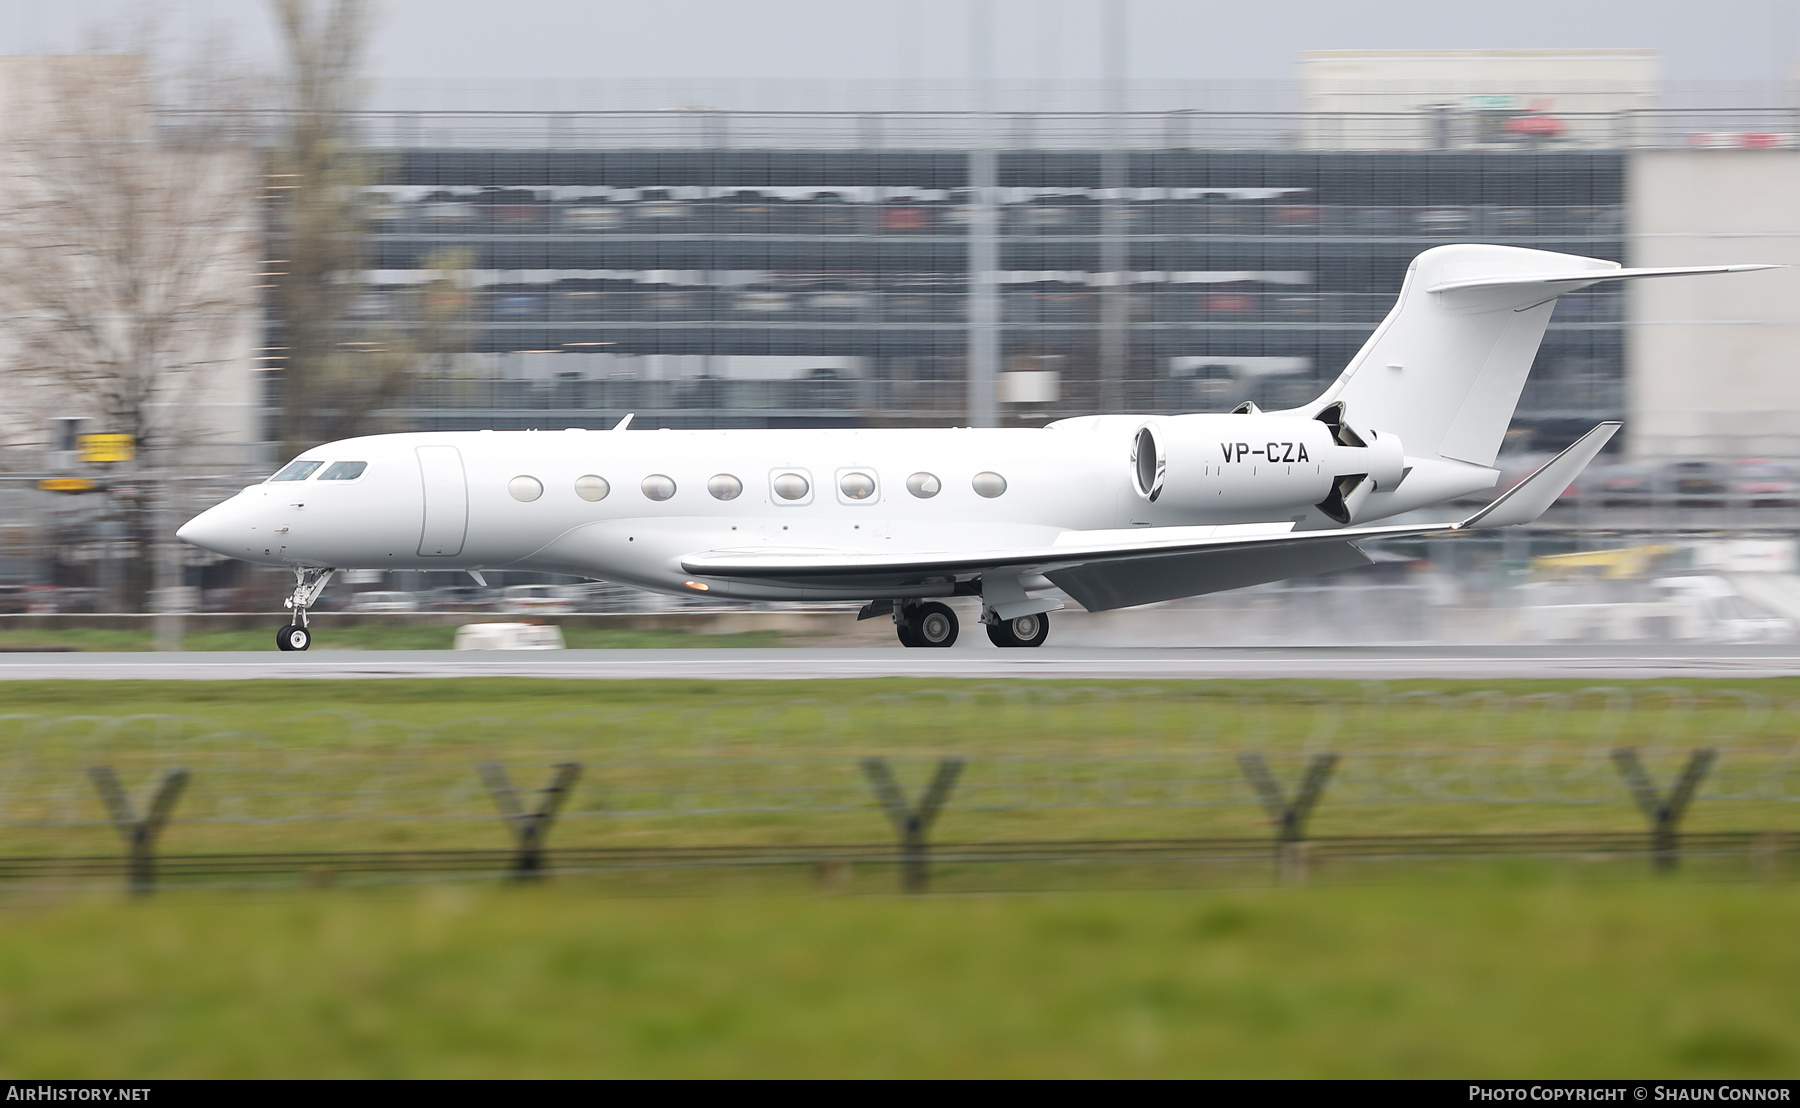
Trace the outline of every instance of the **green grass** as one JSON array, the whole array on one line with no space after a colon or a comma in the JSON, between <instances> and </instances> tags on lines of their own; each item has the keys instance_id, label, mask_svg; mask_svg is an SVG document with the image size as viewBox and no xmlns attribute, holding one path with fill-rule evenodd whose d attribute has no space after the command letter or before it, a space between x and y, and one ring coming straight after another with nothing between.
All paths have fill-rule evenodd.
<instances>
[{"instance_id":1,"label":"green grass","mask_svg":"<svg viewBox=\"0 0 1800 1108\"><path fill-rule=\"evenodd\" d=\"M1444 885L953 898L836 897L604 899L574 880L534 889L463 885L377 893L317 892L275 900L217 895L131 904L91 899L18 905L0 914L0 1075L6 1078L237 1077L934 1076L1789 1077L1800 1060L1800 886L1702 885L1679 881L1590 884L1490 875Z\"/></svg>"},{"instance_id":2,"label":"green grass","mask_svg":"<svg viewBox=\"0 0 1800 1108\"><path fill-rule=\"evenodd\" d=\"M1613 745L1634 745L1665 788L1697 745L1726 748L1683 825L1689 831L1800 831L1800 770L1788 704L1800 683L1781 680L1585 691L1577 683L1509 682L1474 694L1450 683L1336 684L866 681L748 682L420 681L4 684L0 699L0 854L111 854L118 847L85 770L107 764L140 796L160 773L179 766L194 775L163 845L171 852L495 847L504 844L475 766L498 760L524 789L537 789L559 761L587 767L555 830L552 845L598 847L729 843L801 845L885 841L889 832L858 765L863 756L888 757L906 790L916 796L942 756L963 757L968 765L932 835L941 841L1262 836L1270 825L1236 762L1239 752L1263 753L1290 792L1310 753L1330 749L1343 757L1309 826L1316 835L1600 830L1638 833L1645 827L1608 757Z\"/></svg>"},{"instance_id":3,"label":"green grass","mask_svg":"<svg viewBox=\"0 0 1800 1108\"><path fill-rule=\"evenodd\" d=\"M785 645L793 637L777 630L710 634L670 629L588 628L564 627L565 645L571 649L607 649L769 647ZM334 626L327 616L313 625L318 649L375 650L449 650L454 646L455 626ZM0 650L149 651L155 649L155 635L149 630L69 629L0 631ZM187 631L181 644L186 651L274 651L276 620L272 617L269 627L251 630Z\"/></svg>"},{"instance_id":4,"label":"green grass","mask_svg":"<svg viewBox=\"0 0 1800 1108\"><path fill-rule=\"evenodd\" d=\"M114 884L24 883L0 890L0 1077L785 1075L1788 1076L1800 1060L1800 883L1705 880L1751 868L1692 859L1674 880L1650 880L1636 862L1321 864L1308 888L1265 888L1269 866L1203 872L1178 864L1116 872L938 867L937 890L1065 889L1028 894L894 897L891 869L708 871L560 877L539 888L477 883L256 891L173 889L130 903ZM734 682L641 681L61 682L0 684L0 854L118 854L85 767L112 764L133 792L175 765L194 775L160 847L167 852L504 846L474 765L495 758L531 789L562 759L588 766L549 845L873 842L890 834L856 767L859 756L886 755L914 796L941 755L969 764L932 836L939 841L1269 834L1268 823L1234 766L1239 751L1264 753L1291 788L1308 753L1334 749L1344 758L1312 822L1316 834L1643 828L1605 756L1614 744L1636 745L1665 785L1691 746L1727 749L1689 816L1690 829L1800 831L1797 679L1587 689L1581 682L1205 683L908 681ZM1558 802L1528 794L1549 780Z\"/></svg>"}]
</instances>

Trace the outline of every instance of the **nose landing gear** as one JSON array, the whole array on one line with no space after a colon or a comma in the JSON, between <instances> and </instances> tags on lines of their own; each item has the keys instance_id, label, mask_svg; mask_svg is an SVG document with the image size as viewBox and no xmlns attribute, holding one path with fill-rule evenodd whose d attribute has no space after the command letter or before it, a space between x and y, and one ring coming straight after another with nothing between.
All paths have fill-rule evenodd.
<instances>
[{"instance_id":1,"label":"nose landing gear","mask_svg":"<svg viewBox=\"0 0 1800 1108\"><path fill-rule=\"evenodd\" d=\"M308 627L307 611L318 599L336 569L295 567L296 588L283 605L294 612L293 621L279 629L276 638L278 648L283 651L304 651L309 648L312 636Z\"/></svg>"}]
</instances>

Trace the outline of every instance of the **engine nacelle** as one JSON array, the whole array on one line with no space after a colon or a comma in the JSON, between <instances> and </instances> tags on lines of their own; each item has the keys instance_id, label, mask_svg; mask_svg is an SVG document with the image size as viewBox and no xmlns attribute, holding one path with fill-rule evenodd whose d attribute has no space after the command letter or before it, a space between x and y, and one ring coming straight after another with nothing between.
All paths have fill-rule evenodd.
<instances>
[{"instance_id":1,"label":"engine nacelle","mask_svg":"<svg viewBox=\"0 0 1800 1108\"><path fill-rule=\"evenodd\" d=\"M1324 461L1332 449L1328 430L1316 420L1290 416L1255 415L1193 415L1146 419L1132 435L1129 466L1132 486L1139 499L1180 517L1239 514L1250 509L1269 509L1270 518L1284 518L1314 503L1328 493L1334 470Z\"/></svg>"}]
</instances>

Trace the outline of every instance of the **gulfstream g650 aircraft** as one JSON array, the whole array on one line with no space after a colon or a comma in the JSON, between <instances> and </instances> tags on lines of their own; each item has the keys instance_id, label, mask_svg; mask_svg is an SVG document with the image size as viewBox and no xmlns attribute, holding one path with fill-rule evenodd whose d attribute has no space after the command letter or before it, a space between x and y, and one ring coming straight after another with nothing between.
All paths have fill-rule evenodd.
<instances>
[{"instance_id":1,"label":"gulfstream g650 aircraft","mask_svg":"<svg viewBox=\"0 0 1800 1108\"><path fill-rule=\"evenodd\" d=\"M866 601L860 617L891 615L903 645L949 647L958 637L957 615L936 597L980 596L986 633L1000 647L1040 646L1060 600L1035 594L1054 586L1091 611L1133 606L1365 564L1359 540L1497 527L1536 520L1620 426L1604 422L1500 498L1461 522L1372 527L1371 523L1495 486L1497 454L1558 296L1605 280L1769 269L1759 265L1628 270L1611 261L1492 245L1452 245L1425 251L1410 264L1395 307L1333 384L1307 406L1271 413L1246 403L1229 414L1084 416L1030 429L627 431L628 418L611 431L413 433L348 439L309 450L270 478L187 522L180 539L238 559L293 569L292 620L277 633L281 650L308 649L308 612L336 568L547 571L623 582L665 592L733 599Z\"/></svg>"}]
</instances>

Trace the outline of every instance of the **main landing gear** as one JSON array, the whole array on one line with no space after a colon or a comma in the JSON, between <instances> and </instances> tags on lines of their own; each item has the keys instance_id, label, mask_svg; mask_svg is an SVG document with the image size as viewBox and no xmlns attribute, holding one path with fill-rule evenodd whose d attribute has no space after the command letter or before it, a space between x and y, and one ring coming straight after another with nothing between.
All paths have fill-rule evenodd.
<instances>
[{"instance_id":1,"label":"main landing gear","mask_svg":"<svg viewBox=\"0 0 1800 1108\"><path fill-rule=\"evenodd\" d=\"M283 605L294 613L292 622L279 629L276 636L277 647L282 651L304 651L309 648L312 636L308 627L307 611L318 599L336 569L294 567L296 588Z\"/></svg>"},{"instance_id":2,"label":"main landing gear","mask_svg":"<svg viewBox=\"0 0 1800 1108\"><path fill-rule=\"evenodd\" d=\"M957 641L959 625L956 613L946 605L938 602L906 602L894 601L892 610L897 636L903 645L909 647L950 647ZM1050 621L1047 613L1038 613L1003 621L990 608L982 614L988 638L995 646L1005 648L1025 648L1041 646L1047 641Z\"/></svg>"},{"instance_id":3,"label":"main landing gear","mask_svg":"<svg viewBox=\"0 0 1800 1108\"><path fill-rule=\"evenodd\" d=\"M893 612L897 634L902 645L909 647L934 647L947 648L954 644L958 636L959 622L953 610L945 604L934 602L919 604L901 604L896 601Z\"/></svg>"},{"instance_id":4,"label":"main landing gear","mask_svg":"<svg viewBox=\"0 0 1800 1108\"><path fill-rule=\"evenodd\" d=\"M1039 647L1047 640L1049 629L1049 618L1047 612L1019 617L1011 620L1001 620L995 617L993 622L986 623L986 630L991 642L998 647Z\"/></svg>"}]
</instances>

